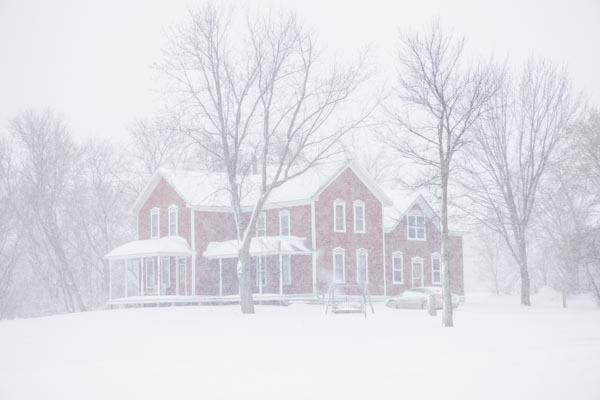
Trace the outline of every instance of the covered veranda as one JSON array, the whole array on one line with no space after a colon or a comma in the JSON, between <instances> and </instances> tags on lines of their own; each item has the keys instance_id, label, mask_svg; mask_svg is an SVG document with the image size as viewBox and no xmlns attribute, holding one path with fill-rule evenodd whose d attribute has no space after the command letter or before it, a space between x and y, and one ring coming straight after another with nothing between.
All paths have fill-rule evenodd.
<instances>
[{"instance_id":1,"label":"covered veranda","mask_svg":"<svg viewBox=\"0 0 600 400\"><path fill-rule=\"evenodd\" d=\"M195 279L192 264L194 253L185 238L176 236L169 236L156 239L131 241L116 248L104 256L108 263L108 305L127 304L137 304L167 302L187 302L195 291Z\"/></svg>"}]
</instances>

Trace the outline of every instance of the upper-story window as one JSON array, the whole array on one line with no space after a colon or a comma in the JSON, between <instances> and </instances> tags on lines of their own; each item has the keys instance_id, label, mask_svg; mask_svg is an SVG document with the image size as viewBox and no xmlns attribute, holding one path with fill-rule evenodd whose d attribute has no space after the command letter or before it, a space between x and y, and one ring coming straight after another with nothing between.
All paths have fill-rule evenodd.
<instances>
[{"instance_id":1,"label":"upper-story window","mask_svg":"<svg viewBox=\"0 0 600 400\"><path fill-rule=\"evenodd\" d=\"M432 264L432 284L441 284L441 278L442 274L441 267L441 259L439 254L435 252L432 256L431 260Z\"/></svg>"},{"instance_id":2,"label":"upper-story window","mask_svg":"<svg viewBox=\"0 0 600 400\"><path fill-rule=\"evenodd\" d=\"M392 255L392 262L393 284L403 284L403 254L400 252L394 252Z\"/></svg>"},{"instance_id":3,"label":"upper-story window","mask_svg":"<svg viewBox=\"0 0 600 400\"><path fill-rule=\"evenodd\" d=\"M408 228L408 240L425 240L425 217L422 215L408 215L408 222L407 226Z\"/></svg>"},{"instance_id":4,"label":"upper-story window","mask_svg":"<svg viewBox=\"0 0 600 400\"><path fill-rule=\"evenodd\" d=\"M178 234L178 210L177 206L173 205L171 205L168 209L168 235L171 236L177 236Z\"/></svg>"},{"instance_id":5,"label":"upper-story window","mask_svg":"<svg viewBox=\"0 0 600 400\"><path fill-rule=\"evenodd\" d=\"M290 212L286 210L284 210L279 212L280 237L281 236L289 236L290 234Z\"/></svg>"},{"instance_id":6,"label":"upper-story window","mask_svg":"<svg viewBox=\"0 0 600 400\"><path fill-rule=\"evenodd\" d=\"M333 250L333 281L336 283L345 283L345 253L344 249L337 248Z\"/></svg>"},{"instance_id":7,"label":"upper-story window","mask_svg":"<svg viewBox=\"0 0 600 400\"><path fill-rule=\"evenodd\" d=\"M358 200L353 202L354 208L354 232L359 233L365 233L366 229L365 228L365 205L363 201Z\"/></svg>"},{"instance_id":8,"label":"upper-story window","mask_svg":"<svg viewBox=\"0 0 600 400\"><path fill-rule=\"evenodd\" d=\"M256 235L257 237L262 236L266 236L266 213L262 211L258 217L256 224Z\"/></svg>"},{"instance_id":9,"label":"upper-story window","mask_svg":"<svg viewBox=\"0 0 600 400\"><path fill-rule=\"evenodd\" d=\"M334 200L334 232L345 232L346 230L345 202L342 200Z\"/></svg>"},{"instance_id":10,"label":"upper-story window","mask_svg":"<svg viewBox=\"0 0 600 400\"><path fill-rule=\"evenodd\" d=\"M159 238L160 236L160 209L158 208L153 208L151 211L151 219L150 223L151 227L151 237L152 239Z\"/></svg>"},{"instance_id":11,"label":"upper-story window","mask_svg":"<svg viewBox=\"0 0 600 400\"><path fill-rule=\"evenodd\" d=\"M358 249L356 253L357 267L357 284L363 284L368 282L368 251L365 249Z\"/></svg>"}]
</instances>

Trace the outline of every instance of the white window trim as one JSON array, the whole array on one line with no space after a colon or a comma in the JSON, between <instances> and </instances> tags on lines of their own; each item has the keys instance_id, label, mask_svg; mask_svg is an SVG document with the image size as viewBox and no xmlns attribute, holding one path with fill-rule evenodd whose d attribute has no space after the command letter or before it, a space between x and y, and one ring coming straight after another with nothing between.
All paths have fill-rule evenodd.
<instances>
[{"instance_id":1,"label":"white window trim","mask_svg":"<svg viewBox=\"0 0 600 400\"><path fill-rule=\"evenodd\" d=\"M261 288L261 289L268 285L267 263L266 258L265 256L259 256L257 257L256 258L256 287ZM262 275L261 269L264 269L264 283L262 283L263 273Z\"/></svg>"},{"instance_id":2,"label":"white window trim","mask_svg":"<svg viewBox=\"0 0 600 400\"><path fill-rule=\"evenodd\" d=\"M155 239L160 238L160 208L156 207L155 207L151 209L150 216L150 233L151 239ZM157 214L157 230L156 228L157 235L154 235L153 228L153 216Z\"/></svg>"},{"instance_id":3,"label":"white window trim","mask_svg":"<svg viewBox=\"0 0 600 400\"><path fill-rule=\"evenodd\" d=\"M333 249L332 253L333 269L333 280L332 278L333 283L345 283L345 250L342 248L337 248ZM342 280L337 282L336 277L336 255L342 255Z\"/></svg>"},{"instance_id":4,"label":"white window trim","mask_svg":"<svg viewBox=\"0 0 600 400\"><path fill-rule=\"evenodd\" d=\"M163 256L165 257L161 257L161 289L164 288L169 288L171 287L171 283L170 262L170 257L168 256ZM164 272L166 271L166 275L167 281L162 280Z\"/></svg>"},{"instance_id":5,"label":"white window trim","mask_svg":"<svg viewBox=\"0 0 600 400\"><path fill-rule=\"evenodd\" d=\"M178 207L174 204L168 207L168 236L178 236L178 216L179 218L178 211ZM173 234L171 231L171 212L175 211L175 231Z\"/></svg>"},{"instance_id":6,"label":"white window trim","mask_svg":"<svg viewBox=\"0 0 600 400\"><path fill-rule=\"evenodd\" d=\"M256 237L267 236L267 219L266 212L262 211L259 216L257 220L256 225L255 235ZM264 235L259 235L259 228L258 221L261 219L263 219L264 223Z\"/></svg>"},{"instance_id":7,"label":"white window trim","mask_svg":"<svg viewBox=\"0 0 600 400\"><path fill-rule=\"evenodd\" d=\"M354 228L354 232L357 233L366 233L366 209L364 201L360 200L355 200L353 203ZM357 217L356 219L357 213L357 206L361 206L362 210L363 229L361 230L357 230L356 221L357 223Z\"/></svg>"},{"instance_id":8,"label":"white window trim","mask_svg":"<svg viewBox=\"0 0 600 400\"><path fill-rule=\"evenodd\" d=\"M144 259L144 283L145 289L149 289L152 290L154 289L156 285L155 266L154 258L152 257L147 257L145 258ZM149 275L148 272L149 268L152 272L152 278L151 285L148 284L148 279Z\"/></svg>"},{"instance_id":9,"label":"white window trim","mask_svg":"<svg viewBox=\"0 0 600 400\"><path fill-rule=\"evenodd\" d=\"M368 254L368 250L367 250L363 248L360 248L356 250L356 283L358 284L363 283L359 281L359 262L361 254L366 256L365 263L365 278L366 278L364 283L368 284L369 280L369 267Z\"/></svg>"},{"instance_id":10,"label":"white window trim","mask_svg":"<svg viewBox=\"0 0 600 400\"><path fill-rule=\"evenodd\" d=\"M187 290L187 258L185 257L177 257L175 265L176 265L176 276L177 274L176 289L177 295L181 295L181 291L180 282L181 278L180 273L180 267L183 266L184 275L183 277L183 281L184 285L183 290L184 295L187 295L188 291ZM183 263L179 262L183 261Z\"/></svg>"},{"instance_id":11,"label":"white window trim","mask_svg":"<svg viewBox=\"0 0 600 400\"><path fill-rule=\"evenodd\" d=\"M403 269L404 265L403 260L403 253L399 251L396 251L392 253L392 283L395 284L403 284L404 282L404 276ZM395 267L396 265L394 261L396 259L400 259L400 272L401 280L397 280L396 281L394 272L396 271Z\"/></svg>"},{"instance_id":12,"label":"white window trim","mask_svg":"<svg viewBox=\"0 0 600 400\"><path fill-rule=\"evenodd\" d=\"M441 257L440 253L436 252L431 254L431 281L432 285L441 285L442 283L442 266ZM439 272L440 280L438 281L434 281L434 260L436 260L436 258L439 262Z\"/></svg>"},{"instance_id":13,"label":"white window trim","mask_svg":"<svg viewBox=\"0 0 600 400\"><path fill-rule=\"evenodd\" d=\"M287 286L292 284L292 278L291 271L292 273L291 262L291 255L287 254L286 255L282 254L280 254L280 272L283 277L283 267L284 269L283 261L283 257L285 256L289 257L289 264L288 279L287 281L282 278L282 284Z\"/></svg>"},{"instance_id":14,"label":"white window trim","mask_svg":"<svg viewBox=\"0 0 600 400\"><path fill-rule=\"evenodd\" d=\"M291 219L289 210L283 210L279 212L279 232L280 236L290 236L291 234ZM288 225L288 233L284 235L282 231L282 217L287 217Z\"/></svg>"},{"instance_id":15,"label":"white window trim","mask_svg":"<svg viewBox=\"0 0 600 400\"><path fill-rule=\"evenodd\" d=\"M333 206L333 224L334 232L346 232L346 204L344 200L338 199L334 201ZM342 205L343 223L343 228L341 229L337 229L336 222L336 209L338 205Z\"/></svg>"},{"instance_id":16,"label":"white window trim","mask_svg":"<svg viewBox=\"0 0 600 400\"><path fill-rule=\"evenodd\" d=\"M418 241L426 241L427 239L426 219L424 215L419 213L413 213L408 215L407 215L406 219L407 231L407 240ZM422 217L423 219L423 238L411 238L410 235L410 217Z\"/></svg>"}]
</instances>

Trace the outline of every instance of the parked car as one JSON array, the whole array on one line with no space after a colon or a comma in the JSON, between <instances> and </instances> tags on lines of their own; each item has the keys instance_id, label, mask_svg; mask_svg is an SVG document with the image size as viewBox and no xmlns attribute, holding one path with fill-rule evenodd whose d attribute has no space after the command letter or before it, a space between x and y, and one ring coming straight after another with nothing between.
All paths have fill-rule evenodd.
<instances>
[{"instance_id":1,"label":"parked car","mask_svg":"<svg viewBox=\"0 0 600 400\"><path fill-rule=\"evenodd\" d=\"M442 309L443 305L442 298L442 291L441 287L416 287L404 291L401 295L390 298L386 301L386 306L393 308L407 308L426 309L429 295L432 294L435 296L436 304L436 309ZM459 304L460 300L459 296L452 294L452 307L457 308Z\"/></svg>"}]
</instances>

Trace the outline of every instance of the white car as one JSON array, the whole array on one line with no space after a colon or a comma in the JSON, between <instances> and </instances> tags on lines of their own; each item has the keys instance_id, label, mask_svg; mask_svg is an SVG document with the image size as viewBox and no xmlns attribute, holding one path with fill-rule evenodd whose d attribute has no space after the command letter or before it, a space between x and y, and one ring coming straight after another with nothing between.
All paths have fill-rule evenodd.
<instances>
[{"instance_id":1,"label":"white car","mask_svg":"<svg viewBox=\"0 0 600 400\"><path fill-rule=\"evenodd\" d=\"M443 305L442 296L442 289L439 287L418 287L406 290L401 295L390 298L386 302L386 306L392 308L407 308L426 309L429 295L434 294L436 301L436 309L442 309ZM452 294L452 307L457 308L459 304L460 300L459 296Z\"/></svg>"}]
</instances>

